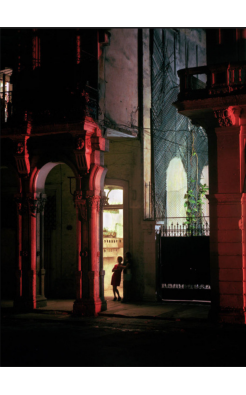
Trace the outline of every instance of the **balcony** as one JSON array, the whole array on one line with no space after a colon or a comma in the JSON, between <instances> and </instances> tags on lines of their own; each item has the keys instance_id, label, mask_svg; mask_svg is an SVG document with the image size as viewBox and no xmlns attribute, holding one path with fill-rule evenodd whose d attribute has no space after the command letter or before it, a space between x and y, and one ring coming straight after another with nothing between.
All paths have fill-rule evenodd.
<instances>
[{"instance_id":1,"label":"balcony","mask_svg":"<svg viewBox=\"0 0 246 395\"><path fill-rule=\"evenodd\" d=\"M205 66L192 68L182 69L177 72L180 79L180 92L178 96L178 101L193 100L202 99L211 97L232 95L246 93L246 62L240 62L242 63L221 64L223 65Z\"/></svg>"},{"instance_id":2,"label":"balcony","mask_svg":"<svg viewBox=\"0 0 246 395\"><path fill-rule=\"evenodd\" d=\"M43 89L26 89L22 91L18 90L12 92L4 91L5 101L5 105L1 105L1 127L5 134L11 134L16 128L21 127L25 128L27 121L31 121L32 127L35 129L45 125L49 126L61 124L73 124L83 122L87 115L97 122L98 110L98 98L97 100L98 91L95 89L86 85L83 92L77 91L61 91L52 90L47 92ZM0 92L1 102L3 102L3 93Z\"/></svg>"}]
</instances>

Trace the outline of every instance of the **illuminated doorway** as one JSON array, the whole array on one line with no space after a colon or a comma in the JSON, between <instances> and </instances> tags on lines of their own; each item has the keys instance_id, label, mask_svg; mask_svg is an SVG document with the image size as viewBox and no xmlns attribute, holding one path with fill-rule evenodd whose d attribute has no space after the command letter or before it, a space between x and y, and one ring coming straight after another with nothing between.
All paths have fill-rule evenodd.
<instances>
[{"instance_id":1,"label":"illuminated doorway","mask_svg":"<svg viewBox=\"0 0 246 395\"><path fill-rule=\"evenodd\" d=\"M112 270L115 264L117 264L117 257L120 256L124 257L124 232L123 209L123 196L124 192L122 187L105 186L104 192L106 197L106 204L103 211L103 267L105 271L104 288L104 295L107 299L113 296L111 281L112 275ZM118 289L121 297L123 297L123 274L121 274L121 283Z\"/></svg>"}]
</instances>

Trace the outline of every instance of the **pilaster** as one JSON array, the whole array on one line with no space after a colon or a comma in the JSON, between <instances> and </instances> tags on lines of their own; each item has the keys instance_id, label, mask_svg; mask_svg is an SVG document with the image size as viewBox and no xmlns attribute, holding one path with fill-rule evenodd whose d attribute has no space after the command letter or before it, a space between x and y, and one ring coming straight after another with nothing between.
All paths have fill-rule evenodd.
<instances>
[{"instance_id":1,"label":"pilaster","mask_svg":"<svg viewBox=\"0 0 246 395\"><path fill-rule=\"evenodd\" d=\"M146 220L142 222L143 236L143 252L145 272L144 275L144 300L151 301L157 301L156 288L156 267L155 244L155 221Z\"/></svg>"},{"instance_id":2,"label":"pilaster","mask_svg":"<svg viewBox=\"0 0 246 395\"><path fill-rule=\"evenodd\" d=\"M21 310L31 311L37 307L36 302L37 301L36 294L36 222L37 200L32 193L25 193L14 196L17 204L18 216L18 245L19 249L18 254L18 266L16 274L17 282L16 293L14 303L14 307Z\"/></svg>"},{"instance_id":3,"label":"pilaster","mask_svg":"<svg viewBox=\"0 0 246 395\"><path fill-rule=\"evenodd\" d=\"M102 301L100 297L100 246L99 242L100 222L100 196L95 194L91 191L87 191L84 199L81 198L79 204L77 199L76 204L81 215L82 227L83 227L83 222L87 224L87 229L83 228L83 230L82 237L86 236L87 248L82 248L80 255L84 262L79 263L78 267L81 267L77 274L77 299L74 303L73 314L78 315L96 315L102 310ZM84 277L85 287L82 287L82 276ZM87 236L84 234L88 231Z\"/></svg>"},{"instance_id":4,"label":"pilaster","mask_svg":"<svg viewBox=\"0 0 246 395\"><path fill-rule=\"evenodd\" d=\"M242 264L243 260L242 249L242 230L240 225L241 221L242 210L241 175L242 169L240 161L240 152L241 148L240 139L240 119L241 109L233 107L229 107L222 110L216 110L214 114L218 121L219 127L215 128L216 144L216 149L210 146L209 149L212 153L213 163L209 162L210 170L210 195L208 196L210 209L210 265L212 296L212 301L211 318L221 322L244 323L243 302L243 279ZM209 143L210 145L212 140L210 134Z\"/></svg>"},{"instance_id":5,"label":"pilaster","mask_svg":"<svg viewBox=\"0 0 246 395\"><path fill-rule=\"evenodd\" d=\"M47 300L45 296L45 273L46 275L44 260L44 212L45 206L47 199L45 194L40 194L37 198L37 206L36 223L37 235L36 239L37 239L36 265L37 285L37 307L43 307L47 305Z\"/></svg>"}]
</instances>

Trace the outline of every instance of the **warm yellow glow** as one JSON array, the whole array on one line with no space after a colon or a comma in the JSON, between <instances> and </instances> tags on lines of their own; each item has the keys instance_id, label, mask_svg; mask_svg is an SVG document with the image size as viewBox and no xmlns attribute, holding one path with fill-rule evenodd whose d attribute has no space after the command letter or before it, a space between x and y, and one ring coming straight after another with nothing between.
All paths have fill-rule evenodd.
<instances>
[{"instance_id":1,"label":"warm yellow glow","mask_svg":"<svg viewBox=\"0 0 246 395\"><path fill-rule=\"evenodd\" d=\"M116 210L104 210L103 213L103 230L104 230L108 232L114 232L116 233L116 237L123 237L123 209L118 209Z\"/></svg>"},{"instance_id":2,"label":"warm yellow glow","mask_svg":"<svg viewBox=\"0 0 246 395\"><path fill-rule=\"evenodd\" d=\"M104 284L104 295L107 297L113 297L112 286L111 284L112 270L115 264L117 264L117 256L123 256L123 209L104 209L103 212L103 267L105 271ZM121 297L123 296L123 280L121 280L121 285L118 287Z\"/></svg>"},{"instance_id":3,"label":"warm yellow glow","mask_svg":"<svg viewBox=\"0 0 246 395\"><path fill-rule=\"evenodd\" d=\"M108 203L112 205L118 205L123 204L123 189L114 189L110 191L109 189L104 189L104 191L108 198L109 198Z\"/></svg>"},{"instance_id":4,"label":"warm yellow glow","mask_svg":"<svg viewBox=\"0 0 246 395\"><path fill-rule=\"evenodd\" d=\"M178 217L177 220L172 218L168 220L168 224L174 222L178 222L178 218L186 216L186 210L184 206L185 200L184 196L187 191L187 176L181 160L180 158L173 158L170 162L167 172L167 217Z\"/></svg>"}]
</instances>

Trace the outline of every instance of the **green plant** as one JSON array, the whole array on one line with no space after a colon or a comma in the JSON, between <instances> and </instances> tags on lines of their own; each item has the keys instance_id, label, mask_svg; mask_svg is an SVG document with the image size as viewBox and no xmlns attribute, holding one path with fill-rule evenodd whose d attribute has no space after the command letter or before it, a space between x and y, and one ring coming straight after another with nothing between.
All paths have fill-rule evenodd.
<instances>
[{"instance_id":1,"label":"green plant","mask_svg":"<svg viewBox=\"0 0 246 395\"><path fill-rule=\"evenodd\" d=\"M198 183L198 156L195 150L194 143L194 134L192 129L192 145L191 160L195 155L196 159L196 179L190 179L190 187L185 195L185 200L184 207L186 207L186 221L184 224L188 226L188 230L193 231L199 222L202 224L203 208L205 195L209 189L207 185ZM192 159L191 162L192 164ZM192 187L193 184L193 189Z\"/></svg>"},{"instance_id":2,"label":"green plant","mask_svg":"<svg viewBox=\"0 0 246 395\"><path fill-rule=\"evenodd\" d=\"M197 223L202 220L203 212L204 198L208 190L208 186L205 184L198 184L194 189L190 188L185 195L185 200L184 207L186 207L186 220L185 225L188 225L188 229L190 230L194 229ZM196 180L192 179L191 178L191 183L196 183Z\"/></svg>"}]
</instances>

